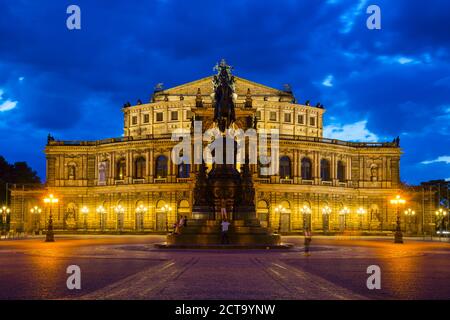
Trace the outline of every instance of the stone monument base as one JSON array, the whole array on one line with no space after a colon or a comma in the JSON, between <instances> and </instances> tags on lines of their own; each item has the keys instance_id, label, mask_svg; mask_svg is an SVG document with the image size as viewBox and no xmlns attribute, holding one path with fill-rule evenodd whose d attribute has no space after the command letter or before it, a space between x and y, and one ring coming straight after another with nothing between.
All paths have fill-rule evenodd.
<instances>
[{"instance_id":1,"label":"stone monument base","mask_svg":"<svg viewBox=\"0 0 450 320\"><path fill-rule=\"evenodd\" d=\"M221 245L221 220L189 219L186 227L181 228L179 234L169 234L167 237L167 245L172 246L190 246ZM281 242L280 235L271 233L270 229L262 227L256 218L251 220L231 220L228 233L229 246L257 246L263 248L267 246L280 246Z\"/></svg>"}]
</instances>

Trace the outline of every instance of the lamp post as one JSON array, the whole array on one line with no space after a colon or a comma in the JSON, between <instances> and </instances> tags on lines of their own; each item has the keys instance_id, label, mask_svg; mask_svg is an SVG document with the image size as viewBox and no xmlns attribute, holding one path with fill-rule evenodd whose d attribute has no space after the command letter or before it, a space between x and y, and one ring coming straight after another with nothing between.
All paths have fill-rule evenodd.
<instances>
[{"instance_id":1,"label":"lamp post","mask_svg":"<svg viewBox=\"0 0 450 320\"><path fill-rule=\"evenodd\" d=\"M123 206L119 204L119 205L115 207L114 211L116 212L118 220L117 223L117 230L121 232L123 228L123 215L125 211L124 207L121 207Z\"/></svg>"},{"instance_id":2,"label":"lamp post","mask_svg":"<svg viewBox=\"0 0 450 320\"><path fill-rule=\"evenodd\" d=\"M397 219L396 220L396 228L394 240L394 243L403 243L403 237L400 224L400 212L399 207L400 205L404 205L406 202L406 200L401 198L400 194L399 196L398 194L395 198L390 200L390 202L391 204L396 206Z\"/></svg>"},{"instance_id":3,"label":"lamp post","mask_svg":"<svg viewBox=\"0 0 450 320\"><path fill-rule=\"evenodd\" d=\"M168 216L169 212L173 209L167 204L165 204L161 209L162 211L166 213L166 217L165 221L166 225L166 232L169 232L168 221Z\"/></svg>"},{"instance_id":4,"label":"lamp post","mask_svg":"<svg viewBox=\"0 0 450 320\"><path fill-rule=\"evenodd\" d=\"M148 209L142 204L136 208L136 213L138 214L139 220L139 222L137 218L136 221L136 229L141 230L142 223L143 217L143 213L144 215L146 211L147 212Z\"/></svg>"},{"instance_id":5,"label":"lamp post","mask_svg":"<svg viewBox=\"0 0 450 320\"><path fill-rule=\"evenodd\" d=\"M279 219L278 223L279 221L278 228L278 234L280 234L281 228L281 216L282 212L285 212L286 210L282 205L278 205L275 209L275 212L279 214Z\"/></svg>"},{"instance_id":6,"label":"lamp post","mask_svg":"<svg viewBox=\"0 0 450 320\"><path fill-rule=\"evenodd\" d=\"M408 229L412 229L410 228L411 226L411 219L414 215L415 217L415 211L410 208L408 208L408 209L404 211L405 216L408 218L408 222L407 224L406 231L408 234Z\"/></svg>"},{"instance_id":7,"label":"lamp post","mask_svg":"<svg viewBox=\"0 0 450 320\"><path fill-rule=\"evenodd\" d=\"M3 229L2 232L6 231L7 215L11 214L10 213L10 209L8 207L4 206L3 205L0 209L0 211L2 222ZM6 236L5 237L6 239Z\"/></svg>"},{"instance_id":8,"label":"lamp post","mask_svg":"<svg viewBox=\"0 0 450 320\"><path fill-rule=\"evenodd\" d=\"M441 208L440 208L435 212L436 216L436 222L437 224L437 220L440 218L440 220L439 229L440 227L439 238L442 233L443 230L442 225L444 222L444 218L447 216L448 212Z\"/></svg>"},{"instance_id":9,"label":"lamp post","mask_svg":"<svg viewBox=\"0 0 450 320\"><path fill-rule=\"evenodd\" d=\"M39 206L35 206L30 209L30 213L33 215L39 215L39 217L42 211L41 208L37 207ZM36 222L36 218L33 218L34 222L34 225L35 233L37 232L39 228L37 226L38 223ZM40 217L38 221L39 223L40 219Z\"/></svg>"},{"instance_id":10,"label":"lamp post","mask_svg":"<svg viewBox=\"0 0 450 320\"><path fill-rule=\"evenodd\" d=\"M322 208L323 220L324 227L324 231L329 231L329 215L331 214L332 210L329 206L326 206Z\"/></svg>"},{"instance_id":11,"label":"lamp post","mask_svg":"<svg viewBox=\"0 0 450 320\"><path fill-rule=\"evenodd\" d=\"M51 194L48 197L44 198L44 203L48 205L49 205L49 217L47 229L46 238L45 242L54 242L53 224L52 217L52 206L60 201L59 200L59 199L53 196L55 195Z\"/></svg>"},{"instance_id":12,"label":"lamp post","mask_svg":"<svg viewBox=\"0 0 450 320\"><path fill-rule=\"evenodd\" d=\"M360 207L359 207L356 212L357 212L357 213L359 217L360 225L360 229L362 232L363 226L363 217L366 213L366 210L364 208Z\"/></svg>"},{"instance_id":13,"label":"lamp post","mask_svg":"<svg viewBox=\"0 0 450 320\"><path fill-rule=\"evenodd\" d=\"M96 211L100 216L100 228L103 232L104 228L104 214L106 213L106 209L101 205L98 207L97 207Z\"/></svg>"},{"instance_id":14,"label":"lamp post","mask_svg":"<svg viewBox=\"0 0 450 320\"><path fill-rule=\"evenodd\" d=\"M339 213L344 217L344 230L346 230L346 218L347 214L351 213L350 212L350 209L346 207L343 207L340 211Z\"/></svg>"},{"instance_id":15,"label":"lamp post","mask_svg":"<svg viewBox=\"0 0 450 320\"><path fill-rule=\"evenodd\" d=\"M310 220L310 215L312 212L311 208L309 206L305 205L300 210L303 215L304 226L304 230L309 229L307 230L311 229L310 223L311 221L308 221L308 225L306 227L306 221L307 221L306 217L308 217L308 220Z\"/></svg>"},{"instance_id":16,"label":"lamp post","mask_svg":"<svg viewBox=\"0 0 450 320\"><path fill-rule=\"evenodd\" d=\"M84 228L86 232L88 228L87 227L87 217L89 210L86 206L83 206L81 209L81 213L83 214L84 218Z\"/></svg>"}]
</instances>

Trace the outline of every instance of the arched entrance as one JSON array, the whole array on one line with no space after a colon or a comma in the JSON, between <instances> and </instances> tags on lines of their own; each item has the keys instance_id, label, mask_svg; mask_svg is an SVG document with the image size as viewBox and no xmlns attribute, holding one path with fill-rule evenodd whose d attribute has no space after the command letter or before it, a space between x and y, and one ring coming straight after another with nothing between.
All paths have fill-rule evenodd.
<instances>
[{"instance_id":1,"label":"arched entrance","mask_svg":"<svg viewBox=\"0 0 450 320\"><path fill-rule=\"evenodd\" d=\"M140 200L141 201L137 201L135 211L135 227L136 231L143 231L144 229L144 216L147 211L147 209L144 204L144 202Z\"/></svg>"},{"instance_id":2,"label":"arched entrance","mask_svg":"<svg viewBox=\"0 0 450 320\"><path fill-rule=\"evenodd\" d=\"M256 213L258 218L260 222L262 227L268 227L269 209L268 203L266 201L262 200L259 200L257 204L257 211Z\"/></svg>"},{"instance_id":3,"label":"arched entrance","mask_svg":"<svg viewBox=\"0 0 450 320\"><path fill-rule=\"evenodd\" d=\"M191 214L190 210L190 206L188 200L184 199L180 201L178 205L177 212L178 222L181 217L185 217L190 218Z\"/></svg>"},{"instance_id":4,"label":"arched entrance","mask_svg":"<svg viewBox=\"0 0 450 320\"><path fill-rule=\"evenodd\" d=\"M160 200L157 202L156 209L156 231L167 232L168 230L167 212L163 209L166 203L164 200Z\"/></svg>"},{"instance_id":5,"label":"arched entrance","mask_svg":"<svg viewBox=\"0 0 450 320\"><path fill-rule=\"evenodd\" d=\"M280 228L279 232L282 233L286 233L291 231L290 224L290 216L291 212L290 205L289 201L282 201L280 204L285 210L282 211L280 215Z\"/></svg>"}]
</instances>

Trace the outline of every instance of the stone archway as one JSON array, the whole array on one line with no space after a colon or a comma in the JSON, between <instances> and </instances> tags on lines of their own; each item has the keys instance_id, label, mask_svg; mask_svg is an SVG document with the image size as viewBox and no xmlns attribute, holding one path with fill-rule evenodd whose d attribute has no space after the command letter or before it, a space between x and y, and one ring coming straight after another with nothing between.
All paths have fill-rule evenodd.
<instances>
[{"instance_id":1,"label":"stone archway","mask_svg":"<svg viewBox=\"0 0 450 320\"><path fill-rule=\"evenodd\" d=\"M283 208L284 208L283 212L281 212L279 223L279 232L282 233L287 233L291 231L291 206L289 201L285 200L280 203Z\"/></svg>"},{"instance_id":2,"label":"stone archway","mask_svg":"<svg viewBox=\"0 0 450 320\"><path fill-rule=\"evenodd\" d=\"M257 204L257 208L256 212L257 218L258 218L260 222L262 227L268 227L269 215L269 207L267 201L263 200L259 200Z\"/></svg>"},{"instance_id":3,"label":"stone archway","mask_svg":"<svg viewBox=\"0 0 450 320\"><path fill-rule=\"evenodd\" d=\"M185 199L184 199L180 201L177 207L177 214L178 220L182 217L186 216L189 219L191 216L191 211L189 201Z\"/></svg>"},{"instance_id":4,"label":"stone archway","mask_svg":"<svg viewBox=\"0 0 450 320\"><path fill-rule=\"evenodd\" d=\"M143 231L144 229L144 221L145 211L141 208L146 208L143 201L141 200L140 200L136 202L135 211L135 230L138 231Z\"/></svg>"},{"instance_id":5,"label":"stone archway","mask_svg":"<svg viewBox=\"0 0 450 320\"><path fill-rule=\"evenodd\" d=\"M169 227L168 225L167 216L167 212L164 211L163 208L166 204L167 203L163 200L158 200L156 206L156 231L167 232Z\"/></svg>"}]
</instances>

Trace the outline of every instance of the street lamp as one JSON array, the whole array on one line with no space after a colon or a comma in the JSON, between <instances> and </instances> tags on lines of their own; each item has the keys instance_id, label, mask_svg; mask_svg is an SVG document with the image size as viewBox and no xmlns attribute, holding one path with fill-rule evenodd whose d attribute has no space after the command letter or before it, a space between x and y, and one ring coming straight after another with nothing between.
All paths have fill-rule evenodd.
<instances>
[{"instance_id":1,"label":"street lamp","mask_svg":"<svg viewBox=\"0 0 450 320\"><path fill-rule=\"evenodd\" d=\"M168 213L173 209L167 204L165 204L161 209L162 211L166 213L166 221L165 219L166 225L166 232L169 232L168 221Z\"/></svg>"},{"instance_id":2,"label":"street lamp","mask_svg":"<svg viewBox=\"0 0 450 320\"><path fill-rule=\"evenodd\" d=\"M84 226L86 232L87 230L87 217L89 210L86 206L84 206L81 208L81 212L84 216Z\"/></svg>"},{"instance_id":3,"label":"street lamp","mask_svg":"<svg viewBox=\"0 0 450 320\"><path fill-rule=\"evenodd\" d=\"M96 211L100 216L100 229L103 230L104 228L104 214L106 213L106 209L101 205L98 207L97 207Z\"/></svg>"},{"instance_id":4,"label":"street lamp","mask_svg":"<svg viewBox=\"0 0 450 320\"><path fill-rule=\"evenodd\" d=\"M363 224L362 222L364 214L366 214L366 210L364 208L360 207L359 207L356 212L357 212L357 213L360 218L359 217L360 223L360 230L364 229L363 228Z\"/></svg>"},{"instance_id":5,"label":"street lamp","mask_svg":"<svg viewBox=\"0 0 450 320\"><path fill-rule=\"evenodd\" d=\"M332 210L329 206L326 206L322 208L323 219L324 229L327 229L327 232L329 229L329 215L331 214Z\"/></svg>"},{"instance_id":6,"label":"street lamp","mask_svg":"<svg viewBox=\"0 0 450 320\"><path fill-rule=\"evenodd\" d=\"M143 214L145 214L146 213L148 209L142 204L141 204L136 208L136 212L138 215L139 219L140 220L136 219L136 225L137 229L141 230L143 218Z\"/></svg>"},{"instance_id":7,"label":"street lamp","mask_svg":"<svg viewBox=\"0 0 450 320\"><path fill-rule=\"evenodd\" d=\"M440 222L439 226L440 230L439 234L441 234L443 230L442 229L442 224L444 223L444 219L446 216L448 212L441 208L440 208L435 212L436 216L436 223L439 217L440 218Z\"/></svg>"},{"instance_id":8,"label":"street lamp","mask_svg":"<svg viewBox=\"0 0 450 320\"><path fill-rule=\"evenodd\" d=\"M122 231L123 225L123 215L125 211L125 208L121 205L119 203L119 205L115 207L114 211L115 211L118 217L117 229L119 229L119 231Z\"/></svg>"},{"instance_id":9,"label":"street lamp","mask_svg":"<svg viewBox=\"0 0 450 320\"><path fill-rule=\"evenodd\" d=\"M4 206L0 208L0 212L2 220L3 228L2 232L3 231L6 231L7 215L11 214L10 213L10 209L8 207Z\"/></svg>"},{"instance_id":10,"label":"street lamp","mask_svg":"<svg viewBox=\"0 0 450 320\"><path fill-rule=\"evenodd\" d=\"M279 213L279 220L278 233L280 233L281 229L281 216L282 212L285 212L286 210L282 205L278 205L275 209L275 212L278 213Z\"/></svg>"},{"instance_id":11,"label":"street lamp","mask_svg":"<svg viewBox=\"0 0 450 320\"><path fill-rule=\"evenodd\" d=\"M339 213L340 213L340 215L344 217L344 231L346 228L346 219L347 213L348 215L350 213L350 209L345 206L345 207L342 208Z\"/></svg>"},{"instance_id":12,"label":"street lamp","mask_svg":"<svg viewBox=\"0 0 450 320\"><path fill-rule=\"evenodd\" d=\"M408 217L407 229L406 232L408 232L408 229L412 229L410 228L411 223L411 219L414 215L415 217L415 211L410 208L408 208L408 209L404 211L405 216Z\"/></svg>"},{"instance_id":13,"label":"street lamp","mask_svg":"<svg viewBox=\"0 0 450 320\"><path fill-rule=\"evenodd\" d=\"M40 215L42 211L38 206L35 206L30 209L30 213L34 215ZM38 232L38 228L37 227L38 223L36 220L36 217L33 217L34 223L34 231L36 235L37 233L35 232ZM39 217L39 219L38 221L41 219Z\"/></svg>"},{"instance_id":14,"label":"street lamp","mask_svg":"<svg viewBox=\"0 0 450 320\"><path fill-rule=\"evenodd\" d=\"M300 210L303 215L303 222L305 231L307 229L309 230L311 228L310 223L310 215L312 212L311 208L309 206L305 205ZM305 217L308 217L308 224L306 224L307 218Z\"/></svg>"},{"instance_id":15,"label":"street lamp","mask_svg":"<svg viewBox=\"0 0 450 320\"><path fill-rule=\"evenodd\" d=\"M394 243L403 243L403 237L400 224L400 212L399 207L400 205L404 205L406 202L406 200L401 198L400 194L399 196L398 194L395 198L390 200L390 202L391 204L396 206L397 219L396 222L396 228L394 240Z\"/></svg>"},{"instance_id":16,"label":"street lamp","mask_svg":"<svg viewBox=\"0 0 450 320\"><path fill-rule=\"evenodd\" d=\"M46 236L46 242L54 242L53 226L52 215L52 208L53 204L55 204L59 202L59 199L53 196L55 195L51 194L48 197L44 198L44 203L48 205L50 209L49 216L47 231Z\"/></svg>"}]
</instances>

